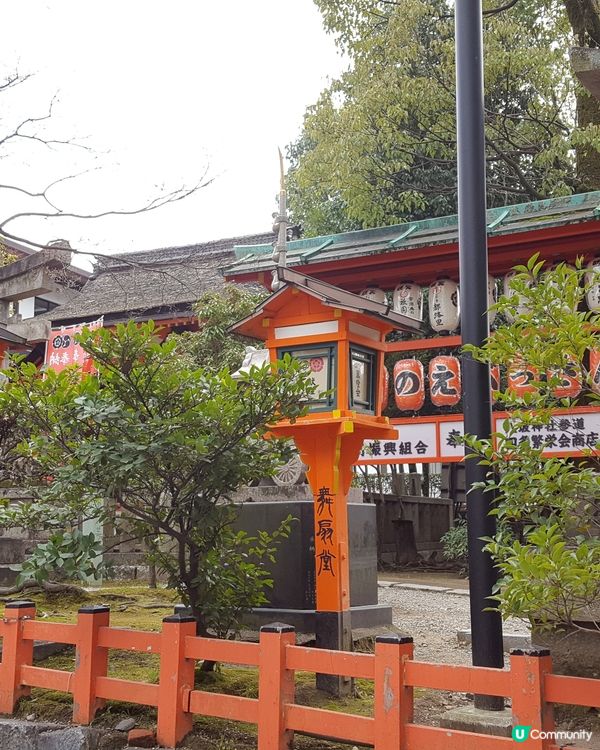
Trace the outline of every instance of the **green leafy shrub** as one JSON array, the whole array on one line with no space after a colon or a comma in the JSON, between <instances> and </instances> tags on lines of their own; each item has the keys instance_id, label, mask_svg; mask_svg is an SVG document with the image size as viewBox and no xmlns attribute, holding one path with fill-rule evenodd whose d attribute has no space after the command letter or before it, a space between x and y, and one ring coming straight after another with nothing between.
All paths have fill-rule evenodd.
<instances>
[{"instance_id":1,"label":"green leafy shrub","mask_svg":"<svg viewBox=\"0 0 600 750\"><path fill-rule=\"evenodd\" d=\"M443 555L445 559L454 562L462 563L466 565L468 556L467 528L464 520L460 519L455 522L455 525L451 528L440 538L443 545Z\"/></svg>"},{"instance_id":2,"label":"green leafy shrub","mask_svg":"<svg viewBox=\"0 0 600 750\"><path fill-rule=\"evenodd\" d=\"M572 420L564 419L554 410L579 405L599 405L598 387L589 368L588 351L600 348L600 314L585 310L584 297L591 285L600 283L597 275L588 275L580 262L575 269L562 264L546 272L536 255L524 266L519 266L511 285L515 294L501 298L495 308L515 319L499 327L483 348L465 347L476 359L509 368L520 362L529 364L538 374L522 397L508 390L498 393L499 400L510 412L510 417L502 422L492 440L477 440L467 436L466 442L490 472L482 486L495 497L493 512L497 519L497 532L493 539L484 540L501 574L495 596L502 615L524 618L540 629L579 628L583 620L597 624L590 632L600 633L600 436L593 431L584 434ZM568 370L580 377L582 388L577 398L558 398L554 391L561 382L561 373ZM577 459L543 453L547 447L559 445L558 440L567 437L569 446L577 434L582 456Z\"/></svg>"},{"instance_id":3,"label":"green leafy shrub","mask_svg":"<svg viewBox=\"0 0 600 750\"><path fill-rule=\"evenodd\" d=\"M40 583L49 579L86 581L90 578L99 578L106 572L101 557L102 547L101 542L97 540L93 533L85 534L76 528L71 531L58 531L52 534L47 542L38 545L21 565L10 566L12 570L18 571L17 585L30 580Z\"/></svg>"},{"instance_id":4,"label":"green leafy shrub","mask_svg":"<svg viewBox=\"0 0 600 750\"><path fill-rule=\"evenodd\" d=\"M77 527L80 518L97 518L100 523L113 518L113 507L118 501L133 537L142 540L197 619L199 635L236 629L242 611L263 603L270 578L260 566L271 557L289 529L289 521L273 534L260 533L253 538L231 531L236 509L231 496L241 486L270 475L289 457L289 442L267 436L269 423L280 418L294 419L304 414L315 387L306 365L290 356L270 367L254 368L235 381L227 369L203 369L178 353L176 340L161 341L152 322L140 325L133 322L112 329L84 330L78 339L97 367L97 376L82 377L76 368L47 372L43 379L33 363L15 364L4 372L7 379L0 393L0 416L17 413L24 440L9 449L28 461L31 471L13 474L34 498L32 502L2 506L0 524L29 528L44 528L52 533L51 541L36 550L21 575L43 577L62 570L79 577L89 569L93 546L86 537L63 531Z\"/></svg>"}]
</instances>

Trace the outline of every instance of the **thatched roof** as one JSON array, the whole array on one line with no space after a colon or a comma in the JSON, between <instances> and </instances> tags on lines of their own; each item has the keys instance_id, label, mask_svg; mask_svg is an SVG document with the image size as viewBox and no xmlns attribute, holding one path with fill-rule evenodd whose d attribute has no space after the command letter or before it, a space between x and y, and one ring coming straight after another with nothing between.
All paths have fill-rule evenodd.
<instances>
[{"instance_id":1,"label":"thatched roof","mask_svg":"<svg viewBox=\"0 0 600 750\"><path fill-rule=\"evenodd\" d=\"M263 244L275 239L271 232L254 235L229 238L193 245L117 254L98 259L93 276L84 287L76 300L56 308L46 315L56 324L93 320L102 315L112 320L151 317L150 313L160 311L163 315L171 311L191 311L192 306L204 292L220 288L224 282L220 269L234 261L233 246L239 244Z\"/></svg>"}]
</instances>

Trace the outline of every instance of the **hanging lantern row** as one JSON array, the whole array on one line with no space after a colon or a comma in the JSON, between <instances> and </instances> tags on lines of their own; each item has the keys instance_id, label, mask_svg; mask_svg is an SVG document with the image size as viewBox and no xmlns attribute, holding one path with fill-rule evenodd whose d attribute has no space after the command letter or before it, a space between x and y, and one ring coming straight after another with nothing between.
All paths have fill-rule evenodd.
<instances>
[{"instance_id":1,"label":"hanging lantern row","mask_svg":"<svg viewBox=\"0 0 600 750\"><path fill-rule=\"evenodd\" d=\"M559 383L552 388L552 395L557 398L576 398L582 391L582 372L575 360L562 369L551 369L546 372L546 379L559 378ZM540 374L538 369L528 364L517 364L507 371L507 388L519 397L535 391L540 379ZM591 385L591 389L600 394L600 350L589 350L589 369ZM491 369L492 391L500 391L499 367L494 365Z\"/></svg>"},{"instance_id":2,"label":"hanging lantern row","mask_svg":"<svg viewBox=\"0 0 600 750\"><path fill-rule=\"evenodd\" d=\"M456 357L439 355L430 360L427 377L429 383L430 399L434 406L453 406L459 403L462 391L460 360ZM393 371L393 387L395 404L400 411L418 411L423 407L425 400L425 374L422 362L416 359L404 359L396 361ZM561 381L551 390L555 398L575 398L580 394L582 387L582 378L580 368L574 362L561 370L550 370L545 374L548 379L558 377ZM507 371L507 388L514 394L521 397L536 390L535 383L539 381L539 370L528 364L516 364ZM589 365L591 389L600 394L600 350L590 350ZM492 393L500 390L500 369L497 364L490 368ZM382 410L388 406L389 372L384 366L384 377L382 389Z\"/></svg>"},{"instance_id":3,"label":"hanging lantern row","mask_svg":"<svg viewBox=\"0 0 600 750\"><path fill-rule=\"evenodd\" d=\"M460 324L460 291L458 283L448 277L436 279L429 287L428 307L429 323L432 329L439 333L457 332ZM396 286L392 295L394 312L422 321L424 316L423 303L424 299L423 290L418 284L410 281L403 281ZM589 311L600 312L600 280L586 291L586 303ZM370 285L359 294L369 299L386 304L387 300L386 292L376 285ZM600 257L587 264L586 283L591 284L596 279L600 279ZM511 287L511 282L517 273L513 270L502 279L503 296L510 298L518 294ZM492 276L488 276L488 307L492 307L497 301L497 290L496 279ZM529 310L526 304L519 299L517 307L517 315L526 314ZM496 316L496 311L490 310L488 323L492 324ZM515 317L506 312L508 322L514 322Z\"/></svg>"},{"instance_id":4,"label":"hanging lantern row","mask_svg":"<svg viewBox=\"0 0 600 750\"><path fill-rule=\"evenodd\" d=\"M450 356L436 356L429 363L428 377L431 402L437 406L452 406L459 403L461 396L461 378L460 363L458 358ZM418 411L423 407L425 399L425 377L423 364L419 360L413 359L404 359L395 363L393 372L394 384L394 395L397 408L403 411Z\"/></svg>"},{"instance_id":5,"label":"hanging lantern row","mask_svg":"<svg viewBox=\"0 0 600 750\"><path fill-rule=\"evenodd\" d=\"M450 333L458 330L460 323L460 293L458 283L449 278L444 277L437 280L429 286L429 322L434 331ZM423 321L423 289L417 284L410 281L404 281L396 286L393 293L393 308L395 312L419 320ZM374 285L370 285L361 292L361 296L382 303L388 303L385 291ZM488 302L491 307L496 301L496 285L494 277L489 277L488 284ZM490 313L490 322L496 314Z\"/></svg>"},{"instance_id":6,"label":"hanging lantern row","mask_svg":"<svg viewBox=\"0 0 600 750\"><path fill-rule=\"evenodd\" d=\"M546 379L558 378L559 383L552 388L552 395L557 398L575 398L580 394L582 387L581 371L578 365L574 362L561 369L553 369L546 372ZM507 377L509 390L519 396L536 391L535 383L539 383L540 377L539 370L531 365L519 364L508 370ZM599 376L600 360L595 352L590 352L590 370L594 358L599 359L595 365L596 376Z\"/></svg>"}]
</instances>

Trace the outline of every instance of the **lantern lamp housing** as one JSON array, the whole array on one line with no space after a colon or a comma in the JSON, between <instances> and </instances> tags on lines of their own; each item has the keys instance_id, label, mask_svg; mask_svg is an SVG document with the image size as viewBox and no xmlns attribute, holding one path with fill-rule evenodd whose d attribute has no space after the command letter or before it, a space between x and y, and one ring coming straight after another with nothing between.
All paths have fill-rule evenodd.
<instances>
[{"instance_id":1,"label":"lantern lamp housing","mask_svg":"<svg viewBox=\"0 0 600 750\"><path fill-rule=\"evenodd\" d=\"M264 341L272 363L288 354L306 362L317 387L315 397L309 404L309 413L359 413L367 417L380 417L383 404L383 389L378 387L384 376L385 338L392 330L399 329L412 333L421 332L421 321L398 313L388 304L355 294L280 266L276 271L282 286L257 306L253 313L230 328L232 332Z\"/></svg>"}]
</instances>

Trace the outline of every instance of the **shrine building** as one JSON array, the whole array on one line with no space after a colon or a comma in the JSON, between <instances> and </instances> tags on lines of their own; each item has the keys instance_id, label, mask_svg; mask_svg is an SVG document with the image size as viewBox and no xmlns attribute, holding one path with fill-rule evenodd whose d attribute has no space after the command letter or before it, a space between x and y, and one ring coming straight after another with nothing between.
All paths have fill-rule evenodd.
<instances>
[{"instance_id":1,"label":"shrine building","mask_svg":"<svg viewBox=\"0 0 600 750\"><path fill-rule=\"evenodd\" d=\"M287 245L287 268L387 304L396 312L418 318L428 327L428 336L403 333L386 343L386 360L389 379L389 404L385 412L400 429L397 441L375 442L365 445L359 464L432 463L462 462L464 452L456 439L462 432L460 369L460 300L458 242L458 217L454 215L391 226L290 241ZM591 267L600 268L600 191L491 209L487 213L489 272L488 296L491 305L503 291L507 293L512 268L538 253L548 266L563 261L572 265L580 257ZM528 438L541 440L555 456L578 456L584 448L595 447L600 437L600 408L583 405L558 414L545 435ZM269 288L273 266L271 244L236 245L236 261L224 269L225 278L237 282L260 282ZM509 387L526 388L528 372L510 373ZM600 310L600 284L587 295L588 309ZM427 374L416 356L420 353L430 358ZM504 419L505 413L495 412L495 421Z\"/></svg>"}]
</instances>

